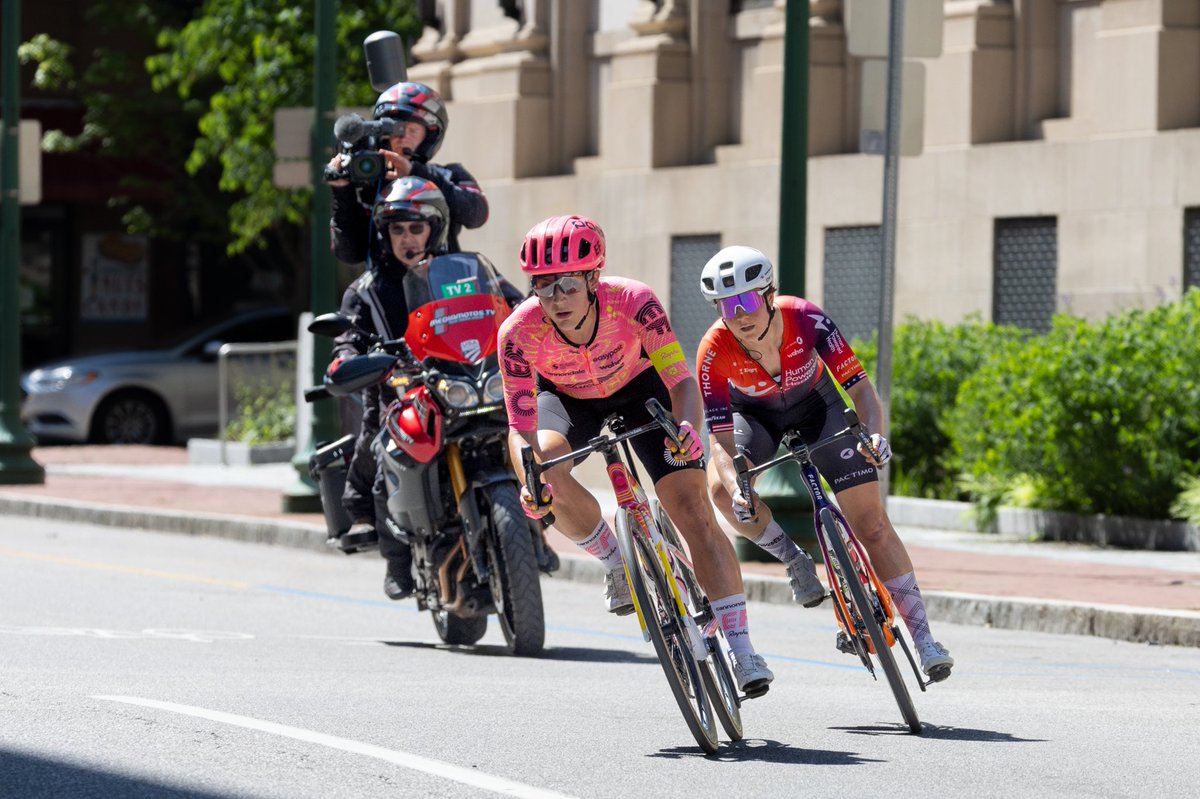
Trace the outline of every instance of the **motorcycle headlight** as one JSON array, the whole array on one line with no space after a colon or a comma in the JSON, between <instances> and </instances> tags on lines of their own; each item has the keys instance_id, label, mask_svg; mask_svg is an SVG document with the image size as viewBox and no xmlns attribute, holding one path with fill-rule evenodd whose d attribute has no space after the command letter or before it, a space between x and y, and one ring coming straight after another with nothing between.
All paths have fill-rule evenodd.
<instances>
[{"instance_id":1,"label":"motorcycle headlight","mask_svg":"<svg viewBox=\"0 0 1200 799\"><path fill-rule=\"evenodd\" d=\"M44 393L59 391L72 386L86 385L99 377L99 373L92 370L86 371L78 370L68 366L56 368L46 371L36 370L30 374L29 381L30 388L33 392Z\"/></svg>"},{"instance_id":2,"label":"motorcycle headlight","mask_svg":"<svg viewBox=\"0 0 1200 799\"><path fill-rule=\"evenodd\" d=\"M446 378L439 380L436 386L437 391L452 408L469 408L478 404L479 398L477 391L472 385L464 381Z\"/></svg>"},{"instance_id":3,"label":"motorcycle headlight","mask_svg":"<svg viewBox=\"0 0 1200 799\"><path fill-rule=\"evenodd\" d=\"M488 378L484 387L484 397L486 402L493 403L500 403L503 399L503 383L501 373L495 373Z\"/></svg>"}]
</instances>

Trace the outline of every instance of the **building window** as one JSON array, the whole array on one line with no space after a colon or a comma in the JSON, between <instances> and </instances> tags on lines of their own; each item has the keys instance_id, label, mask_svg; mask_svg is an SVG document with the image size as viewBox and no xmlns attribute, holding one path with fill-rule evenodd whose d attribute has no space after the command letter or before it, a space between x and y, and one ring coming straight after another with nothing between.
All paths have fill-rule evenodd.
<instances>
[{"instance_id":1,"label":"building window","mask_svg":"<svg viewBox=\"0 0 1200 799\"><path fill-rule=\"evenodd\" d=\"M848 340L867 340L877 331L879 322L882 249L881 229L878 225L861 227L829 228L825 231L824 290L822 306Z\"/></svg>"},{"instance_id":2,"label":"building window","mask_svg":"<svg viewBox=\"0 0 1200 799\"><path fill-rule=\"evenodd\" d=\"M996 219L994 231L993 305L993 321L998 324L1010 325L1041 333L1050 329L1056 304L1057 243L1056 217Z\"/></svg>"},{"instance_id":3,"label":"building window","mask_svg":"<svg viewBox=\"0 0 1200 799\"><path fill-rule=\"evenodd\" d=\"M721 247L720 236L716 235L672 236L671 246L670 303L669 313L672 325L689 363L694 367L696 352L703 335L718 317L714 306L701 295L699 278L704 265Z\"/></svg>"},{"instance_id":4,"label":"building window","mask_svg":"<svg viewBox=\"0 0 1200 799\"><path fill-rule=\"evenodd\" d=\"M1192 208L1185 211L1184 224L1184 238L1185 242L1183 288L1184 292L1191 287L1200 288L1200 208Z\"/></svg>"}]
</instances>

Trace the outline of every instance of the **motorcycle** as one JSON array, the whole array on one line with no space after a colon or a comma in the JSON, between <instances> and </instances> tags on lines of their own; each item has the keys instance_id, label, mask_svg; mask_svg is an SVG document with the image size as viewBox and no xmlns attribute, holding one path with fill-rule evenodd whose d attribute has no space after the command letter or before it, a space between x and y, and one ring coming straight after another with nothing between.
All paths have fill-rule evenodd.
<instances>
[{"instance_id":1,"label":"motorcycle","mask_svg":"<svg viewBox=\"0 0 1200 799\"><path fill-rule=\"evenodd\" d=\"M333 396L346 396L378 383L391 387L399 397L386 408L376 449L386 484L389 532L412 547L415 594L419 609L430 611L439 637L447 644L472 645L485 635L489 614L496 613L510 653L535 656L544 646L544 616L538 569L552 571L554 558L544 544L541 532L523 513L519 499L519 483L509 463L507 448L508 427L497 355L497 331L509 312L496 271L487 258L475 253L456 253L429 259L406 273L403 286L410 311L408 328L403 339L387 340L359 331L371 343L368 352L336 363L325 376L323 390ZM316 334L334 336L355 328L353 319L339 312L316 317L308 328Z\"/></svg>"}]
</instances>

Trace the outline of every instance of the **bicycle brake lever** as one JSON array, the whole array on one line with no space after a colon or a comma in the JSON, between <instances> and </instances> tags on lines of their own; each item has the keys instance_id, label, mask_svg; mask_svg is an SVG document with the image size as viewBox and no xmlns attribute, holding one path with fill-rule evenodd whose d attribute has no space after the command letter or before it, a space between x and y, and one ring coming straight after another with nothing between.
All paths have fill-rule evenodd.
<instances>
[{"instance_id":1,"label":"bicycle brake lever","mask_svg":"<svg viewBox=\"0 0 1200 799\"><path fill-rule=\"evenodd\" d=\"M674 420L657 399L651 398L646 401L645 407L652 417L664 430L672 440L676 447L682 448L683 444L679 434L679 429Z\"/></svg>"},{"instance_id":2,"label":"bicycle brake lever","mask_svg":"<svg viewBox=\"0 0 1200 799\"><path fill-rule=\"evenodd\" d=\"M521 456L523 469L526 479L526 486L534 502L535 509L543 506L541 499L541 491L542 485L531 446L525 445L521 450ZM541 518L544 526L552 525L555 521L553 513L548 513Z\"/></svg>"},{"instance_id":3,"label":"bicycle brake lever","mask_svg":"<svg viewBox=\"0 0 1200 799\"><path fill-rule=\"evenodd\" d=\"M749 510L752 517L757 515L750 477L748 473L749 469L746 459L743 455L738 455L733 458L733 462L737 472L738 487L743 497L747 501Z\"/></svg>"},{"instance_id":4,"label":"bicycle brake lever","mask_svg":"<svg viewBox=\"0 0 1200 799\"><path fill-rule=\"evenodd\" d=\"M869 435L859 419L854 409L848 407L843 410L843 417L849 431L856 437L858 441L874 458L878 459L879 454L874 445Z\"/></svg>"}]
</instances>

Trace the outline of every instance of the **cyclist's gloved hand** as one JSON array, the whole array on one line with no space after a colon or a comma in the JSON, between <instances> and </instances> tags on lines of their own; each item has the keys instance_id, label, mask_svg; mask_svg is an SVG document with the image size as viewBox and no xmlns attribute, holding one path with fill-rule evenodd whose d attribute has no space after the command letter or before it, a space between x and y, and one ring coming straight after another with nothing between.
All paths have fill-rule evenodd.
<instances>
[{"instance_id":1,"label":"cyclist's gloved hand","mask_svg":"<svg viewBox=\"0 0 1200 799\"><path fill-rule=\"evenodd\" d=\"M757 511L751 511L748 499L742 495L740 487L733 490L732 497L732 508L735 516L740 523L748 523L754 520L757 516Z\"/></svg>"},{"instance_id":2,"label":"cyclist's gloved hand","mask_svg":"<svg viewBox=\"0 0 1200 799\"><path fill-rule=\"evenodd\" d=\"M664 440L667 449L674 455L682 460L689 462L700 460L704 454L704 450L698 434L688 421L682 421L678 428L681 447L677 447L669 435Z\"/></svg>"},{"instance_id":3,"label":"cyclist's gloved hand","mask_svg":"<svg viewBox=\"0 0 1200 799\"><path fill-rule=\"evenodd\" d=\"M874 433L870 436L872 446L878 457L873 456L872 453L866 450L860 442L857 449L873 464L878 467L882 467L890 460L892 453L887 439L878 433Z\"/></svg>"},{"instance_id":4,"label":"cyclist's gloved hand","mask_svg":"<svg viewBox=\"0 0 1200 799\"><path fill-rule=\"evenodd\" d=\"M547 483L542 483L542 502L540 506L535 504L533 496L527 487L522 487L520 494L520 499L525 515L531 519L540 520L552 511L553 490L551 485Z\"/></svg>"}]
</instances>

